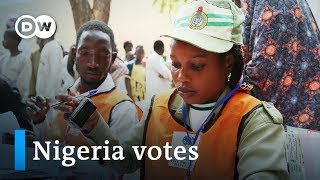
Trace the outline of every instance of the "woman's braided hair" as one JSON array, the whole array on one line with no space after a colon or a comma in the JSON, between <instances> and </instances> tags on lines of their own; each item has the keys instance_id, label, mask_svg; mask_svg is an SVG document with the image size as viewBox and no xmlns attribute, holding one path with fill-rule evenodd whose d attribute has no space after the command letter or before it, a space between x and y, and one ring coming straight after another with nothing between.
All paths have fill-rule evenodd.
<instances>
[{"instance_id":1,"label":"woman's braided hair","mask_svg":"<svg viewBox=\"0 0 320 180\"><path fill-rule=\"evenodd\" d=\"M235 62L232 69L231 74L230 81L228 81L228 84L233 88L237 85L242 75L244 69L244 65L243 58L241 51L241 46L239 45L233 45L233 46L228 52L224 53L223 52L223 57L227 55L228 54L232 54L235 60Z\"/></svg>"}]
</instances>

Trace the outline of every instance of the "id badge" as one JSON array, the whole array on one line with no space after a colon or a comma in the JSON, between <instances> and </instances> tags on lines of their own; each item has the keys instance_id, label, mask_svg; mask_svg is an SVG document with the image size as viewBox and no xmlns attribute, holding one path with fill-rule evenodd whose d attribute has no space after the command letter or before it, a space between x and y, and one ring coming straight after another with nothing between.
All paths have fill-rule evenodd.
<instances>
[{"instance_id":1,"label":"id badge","mask_svg":"<svg viewBox=\"0 0 320 180\"><path fill-rule=\"evenodd\" d=\"M189 160L189 156L190 154L189 149L191 146L186 139L188 138L187 133L185 132L174 132L171 144L172 148L170 150L170 157L172 157L172 159L168 161L168 165L172 167L180 168L188 170L189 168L190 163L191 163L191 167L190 170L191 172L196 162L196 160ZM179 153L179 157L185 157L185 159L183 160L178 160L174 155L174 149L179 146L183 146L185 148L186 152L187 153ZM200 136L198 136L198 138L194 145L194 146L198 146L200 140ZM189 136L193 141L195 137L195 134L189 134ZM193 156L192 153L191 156Z\"/></svg>"}]
</instances>

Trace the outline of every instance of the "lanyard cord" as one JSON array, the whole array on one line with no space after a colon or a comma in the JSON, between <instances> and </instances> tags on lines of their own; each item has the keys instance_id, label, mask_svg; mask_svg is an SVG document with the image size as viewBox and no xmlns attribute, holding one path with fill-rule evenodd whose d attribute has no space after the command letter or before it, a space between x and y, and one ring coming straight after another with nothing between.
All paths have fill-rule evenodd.
<instances>
[{"instance_id":1,"label":"lanyard cord","mask_svg":"<svg viewBox=\"0 0 320 180\"><path fill-rule=\"evenodd\" d=\"M240 87L243 81L243 76L242 76L240 81L234 89L233 89L225 96L215 105L210 113L205 120L201 125L197 131L195 137L193 138L190 137L186 122L187 117L185 109L185 105L183 102L182 107L182 117L185 129L187 136L186 140L189 145L194 146L198 138L200 133L203 129L205 125L209 120L212 115L216 110L218 108L228 100ZM191 160L190 160L187 173L187 176L190 176L191 170Z\"/></svg>"}]
</instances>

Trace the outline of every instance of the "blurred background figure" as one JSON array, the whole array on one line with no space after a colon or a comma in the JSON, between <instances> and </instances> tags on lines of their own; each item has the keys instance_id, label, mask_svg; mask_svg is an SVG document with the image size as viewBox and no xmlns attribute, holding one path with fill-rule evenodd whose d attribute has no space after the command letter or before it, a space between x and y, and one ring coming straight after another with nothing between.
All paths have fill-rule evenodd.
<instances>
[{"instance_id":1,"label":"blurred background figure","mask_svg":"<svg viewBox=\"0 0 320 180\"><path fill-rule=\"evenodd\" d=\"M66 93L68 88L70 88L74 83L76 79L75 78L74 62L75 56L75 52L73 52L76 47L75 48L75 44L73 44L70 48L68 53L64 56L62 60L61 75L61 87L60 92L62 93Z\"/></svg>"},{"instance_id":2,"label":"blurred background figure","mask_svg":"<svg viewBox=\"0 0 320 180\"><path fill-rule=\"evenodd\" d=\"M31 73L32 69L30 60L30 56L27 56L26 54L19 50L18 46L21 40L21 37L16 33L14 29L7 29L4 34L2 43L3 47L9 51L9 53L6 53L0 57L0 73L7 77L19 90L21 94L23 102L27 100L29 93Z\"/></svg>"},{"instance_id":3,"label":"blurred background figure","mask_svg":"<svg viewBox=\"0 0 320 180\"><path fill-rule=\"evenodd\" d=\"M21 51L28 57L30 57L31 53L31 51L28 44L26 39L22 39L20 42L18 47L20 51ZM15 14L10 14L8 18L6 24L6 28L9 29L14 29L15 27L15 23L17 20L19 16Z\"/></svg>"},{"instance_id":4,"label":"blurred background figure","mask_svg":"<svg viewBox=\"0 0 320 180\"><path fill-rule=\"evenodd\" d=\"M124 57L121 59L126 60L127 59L126 56L127 58L127 53L132 52L133 46L132 42L130 41L126 41L123 43L123 47L125 51ZM132 60L131 58L130 60Z\"/></svg>"},{"instance_id":5,"label":"blurred background figure","mask_svg":"<svg viewBox=\"0 0 320 180\"><path fill-rule=\"evenodd\" d=\"M145 68L146 66L146 61L144 47L141 45L140 45L136 46L136 47L134 55L134 58L137 59L137 58L141 59L140 61L142 66ZM134 60L135 59L131 60L133 62Z\"/></svg>"},{"instance_id":6,"label":"blurred background figure","mask_svg":"<svg viewBox=\"0 0 320 180\"><path fill-rule=\"evenodd\" d=\"M128 92L128 96L142 109L143 109L145 97L146 89L146 74L144 66L142 65L142 61L144 57L145 54L143 46L140 45L136 47L136 51L135 54L136 56L127 66L129 73L125 81L126 83L126 87Z\"/></svg>"},{"instance_id":7,"label":"blurred background figure","mask_svg":"<svg viewBox=\"0 0 320 180\"><path fill-rule=\"evenodd\" d=\"M125 59L125 63L129 63L131 61L135 58L134 53L131 52L133 51L129 51L126 55L124 61Z\"/></svg>"},{"instance_id":8,"label":"blurred background figure","mask_svg":"<svg viewBox=\"0 0 320 180\"><path fill-rule=\"evenodd\" d=\"M76 51L76 47L75 44L71 46L69 52L67 59L67 70L71 77L72 76L74 80L74 81L78 79L79 78L79 74L76 69L75 64Z\"/></svg>"},{"instance_id":9,"label":"blurred background figure","mask_svg":"<svg viewBox=\"0 0 320 180\"><path fill-rule=\"evenodd\" d=\"M246 75L253 80L255 86L252 92L254 96L262 100L273 102L283 115L285 125L317 130L320 130L320 38L319 29L308 5L305 0L273 1L269 1L263 0L259 1L251 0L241 0L242 9L246 16L244 27L244 58L248 64L246 68Z\"/></svg>"},{"instance_id":10,"label":"blurred background figure","mask_svg":"<svg viewBox=\"0 0 320 180\"><path fill-rule=\"evenodd\" d=\"M43 39L45 45L44 46L41 52L40 59L40 61L38 69L36 85L36 91L37 95L41 95L50 99L53 100L58 93L60 92L61 82L61 72L63 53L60 44L56 41L54 37L56 35L54 35L49 38L45 39Z\"/></svg>"},{"instance_id":11,"label":"blurred background figure","mask_svg":"<svg viewBox=\"0 0 320 180\"><path fill-rule=\"evenodd\" d=\"M44 42L43 39L39 38L38 37L36 42L39 47L39 49L38 49L32 53L30 58L31 60L32 67L32 71L30 83L29 96L30 97L36 96L36 82L38 70L40 59L41 52L44 46Z\"/></svg>"},{"instance_id":12,"label":"blurred background figure","mask_svg":"<svg viewBox=\"0 0 320 180\"><path fill-rule=\"evenodd\" d=\"M126 54L127 53L130 51L132 51L133 45L131 41L125 41L123 46Z\"/></svg>"},{"instance_id":13,"label":"blurred background figure","mask_svg":"<svg viewBox=\"0 0 320 180\"><path fill-rule=\"evenodd\" d=\"M164 43L160 40L158 40L154 42L154 46L153 47L154 51L152 53L149 57L146 64L146 101L147 103L151 100L152 96L166 90L170 89L172 84L172 78L171 73L169 69L166 65L163 57L164 49Z\"/></svg>"},{"instance_id":14,"label":"blurred background figure","mask_svg":"<svg viewBox=\"0 0 320 180\"><path fill-rule=\"evenodd\" d=\"M117 56L114 62L111 66L110 72L109 72L116 86L117 87L123 92L126 94L128 93L127 90L125 83L125 77L129 72L128 68L127 67L125 62ZM115 48L117 53L118 53L118 49L116 48Z\"/></svg>"},{"instance_id":15,"label":"blurred background figure","mask_svg":"<svg viewBox=\"0 0 320 180\"><path fill-rule=\"evenodd\" d=\"M129 72L129 71L124 61L117 57L111 67L110 72L109 72L115 84L120 90L126 94L127 94L127 91L125 83L125 74L126 76Z\"/></svg>"}]
</instances>

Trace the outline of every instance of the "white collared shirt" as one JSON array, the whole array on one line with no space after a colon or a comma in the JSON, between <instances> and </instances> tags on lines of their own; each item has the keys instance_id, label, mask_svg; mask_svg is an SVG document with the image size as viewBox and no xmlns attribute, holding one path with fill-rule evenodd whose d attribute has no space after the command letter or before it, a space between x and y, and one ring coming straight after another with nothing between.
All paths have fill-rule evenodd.
<instances>
[{"instance_id":1,"label":"white collared shirt","mask_svg":"<svg viewBox=\"0 0 320 180\"><path fill-rule=\"evenodd\" d=\"M191 129L195 132L197 132L201 126L203 122L204 122L211 112L213 108L216 103L209 103L205 104L192 104L190 107L189 115L190 125Z\"/></svg>"},{"instance_id":2,"label":"white collared shirt","mask_svg":"<svg viewBox=\"0 0 320 180\"><path fill-rule=\"evenodd\" d=\"M137 111L134 104L132 102L128 101L124 101L116 105L113 109L111 113L110 123L110 127L112 132L121 142L128 137L129 133L129 131L128 130L132 128L138 121ZM108 92L115 88L115 85L110 74L108 74L104 82L97 88L98 92L96 93L104 92ZM79 86L80 82L80 77L69 90L76 95L80 94L77 90Z\"/></svg>"}]
</instances>

